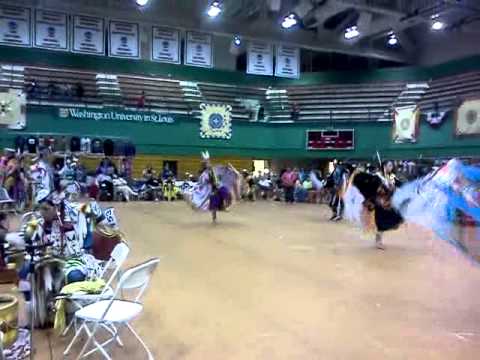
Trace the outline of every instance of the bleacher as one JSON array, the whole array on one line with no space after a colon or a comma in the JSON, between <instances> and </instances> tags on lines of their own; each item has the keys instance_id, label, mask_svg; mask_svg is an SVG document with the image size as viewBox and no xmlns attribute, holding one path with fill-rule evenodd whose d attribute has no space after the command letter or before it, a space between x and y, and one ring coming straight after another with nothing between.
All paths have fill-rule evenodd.
<instances>
[{"instance_id":1,"label":"bleacher","mask_svg":"<svg viewBox=\"0 0 480 360\"><path fill-rule=\"evenodd\" d=\"M61 104L67 102L82 105L100 105L102 101L97 95L97 93L95 73L83 71L66 69L56 69L40 67L26 66L24 70L24 86L27 91L27 100L31 103L47 103L52 104L59 103ZM84 90L84 96L80 99L76 97L74 89L80 83ZM32 81L35 81L37 87L35 92L28 92L28 87ZM51 91L52 84L55 88L53 95ZM66 94L67 87L70 94Z\"/></svg>"},{"instance_id":2,"label":"bleacher","mask_svg":"<svg viewBox=\"0 0 480 360\"><path fill-rule=\"evenodd\" d=\"M129 108L136 108L143 91L145 94L145 104L144 108L152 110L170 113L187 114L191 113L192 109L191 103L186 101L184 92L179 81L159 78L129 75L118 75L118 81L122 93L123 105Z\"/></svg>"},{"instance_id":3,"label":"bleacher","mask_svg":"<svg viewBox=\"0 0 480 360\"><path fill-rule=\"evenodd\" d=\"M265 106L266 96L266 88L248 87L208 83L198 83L198 87L204 99L207 103L226 104L232 106L232 120L257 121L256 117L259 106Z\"/></svg>"},{"instance_id":4,"label":"bleacher","mask_svg":"<svg viewBox=\"0 0 480 360\"><path fill-rule=\"evenodd\" d=\"M425 112L433 110L437 103L439 111L449 111L461 102L464 98L473 97L480 97L480 72L471 72L458 75L445 77L433 80L430 82L430 86L420 102L420 109Z\"/></svg>"},{"instance_id":5,"label":"bleacher","mask_svg":"<svg viewBox=\"0 0 480 360\"><path fill-rule=\"evenodd\" d=\"M289 121L291 116L287 111L293 104L297 104L299 109L299 115L297 121L371 121L386 120L386 116L391 108L406 86L406 82L390 82L386 83L360 84L336 85L321 85L293 86L286 89L288 94L288 106L278 107L275 111L270 114L270 121Z\"/></svg>"},{"instance_id":6,"label":"bleacher","mask_svg":"<svg viewBox=\"0 0 480 360\"><path fill-rule=\"evenodd\" d=\"M8 90L9 89L24 89L24 70L25 70L23 66L9 65L1 65L0 70L0 88Z\"/></svg>"}]
</instances>

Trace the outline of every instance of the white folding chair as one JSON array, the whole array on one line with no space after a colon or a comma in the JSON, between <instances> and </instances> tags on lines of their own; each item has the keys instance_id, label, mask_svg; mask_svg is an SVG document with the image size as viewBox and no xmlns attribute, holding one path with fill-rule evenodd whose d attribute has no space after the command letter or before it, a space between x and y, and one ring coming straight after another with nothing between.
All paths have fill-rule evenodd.
<instances>
[{"instance_id":1,"label":"white folding chair","mask_svg":"<svg viewBox=\"0 0 480 360\"><path fill-rule=\"evenodd\" d=\"M9 195L7 191L4 187L0 187L0 209L4 211L15 211L15 202Z\"/></svg>"},{"instance_id":2,"label":"white folding chair","mask_svg":"<svg viewBox=\"0 0 480 360\"><path fill-rule=\"evenodd\" d=\"M100 299L110 299L113 295L112 283L117 277L130 251L129 247L125 243L121 242L114 247L108 261L104 266L99 278L106 280L106 285L100 294L89 294L81 293L69 295L66 299L72 302L71 303L77 310ZM75 315L63 332L61 336L65 336L75 323ZM113 269L108 279L107 280L108 271ZM122 342L118 339L120 346Z\"/></svg>"},{"instance_id":3,"label":"white folding chair","mask_svg":"<svg viewBox=\"0 0 480 360\"><path fill-rule=\"evenodd\" d=\"M155 258L136 266L124 272L119 281L114 294L111 298L107 300L103 299L82 308L75 313L75 317L83 322L69 345L65 350L64 355L68 355L74 343L78 338L82 331L86 332L88 338L76 359L84 358L98 351L108 360L112 360L105 348L106 346L117 339L118 335L117 327L124 326L130 330L146 351L149 360L154 359L152 354L144 342L129 323L140 315L143 310L143 305L140 300L148 286L152 275L161 259ZM95 337L99 328L106 328L114 329L114 333L111 338L100 344ZM123 290L136 290L137 292L133 301L126 300L118 297ZM93 341L94 347L87 352L88 348ZM113 328L109 325L115 325Z\"/></svg>"}]
</instances>

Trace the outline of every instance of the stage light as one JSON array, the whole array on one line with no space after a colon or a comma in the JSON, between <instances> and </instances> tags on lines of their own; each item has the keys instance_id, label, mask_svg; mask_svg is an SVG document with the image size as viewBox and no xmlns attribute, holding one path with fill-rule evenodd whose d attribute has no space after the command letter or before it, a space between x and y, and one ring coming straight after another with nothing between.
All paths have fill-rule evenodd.
<instances>
[{"instance_id":1,"label":"stage light","mask_svg":"<svg viewBox=\"0 0 480 360\"><path fill-rule=\"evenodd\" d=\"M235 35L233 40L233 44L238 47L239 46L241 45L241 37L237 35Z\"/></svg>"},{"instance_id":2,"label":"stage light","mask_svg":"<svg viewBox=\"0 0 480 360\"><path fill-rule=\"evenodd\" d=\"M350 40L355 38L359 36L360 34L360 33L357 26L355 25L346 29L344 35L345 39Z\"/></svg>"},{"instance_id":3,"label":"stage light","mask_svg":"<svg viewBox=\"0 0 480 360\"><path fill-rule=\"evenodd\" d=\"M391 32L388 39L387 44L391 46L394 46L398 44L398 39L395 34L396 33Z\"/></svg>"},{"instance_id":4,"label":"stage light","mask_svg":"<svg viewBox=\"0 0 480 360\"><path fill-rule=\"evenodd\" d=\"M295 14L291 13L289 15L285 16L281 24L282 28L287 29L288 29L294 26L298 23L298 21Z\"/></svg>"},{"instance_id":5,"label":"stage light","mask_svg":"<svg viewBox=\"0 0 480 360\"><path fill-rule=\"evenodd\" d=\"M221 12L222 11L221 8L219 1L213 1L209 7L207 11L208 16L212 18L214 18L218 16Z\"/></svg>"},{"instance_id":6,"label":"stage light","mask_svg":"<svg viewBox=\"0 0 480 360\"><path fill-rule=\"evenodd\" d=\"M439 31L443 29L444 29L445 25L446 24L439 20L436 20L432 23L432 27L431 25L432 30Z\"/></svg>"},{"instance_id":7,"label":"stage light","mask_svg":"<svg viewBox=\"0 0 480 360\"><path fill-rule=\"evenodd\" d=\"M135 0L136 4L139 6L146 6L148 4L149 0Z\"/></svg>"}]
</instances>

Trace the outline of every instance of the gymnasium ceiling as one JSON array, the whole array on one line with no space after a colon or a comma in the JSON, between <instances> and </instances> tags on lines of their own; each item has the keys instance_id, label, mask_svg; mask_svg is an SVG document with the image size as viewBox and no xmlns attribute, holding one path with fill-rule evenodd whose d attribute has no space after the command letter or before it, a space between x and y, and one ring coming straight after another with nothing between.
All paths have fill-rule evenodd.
<instances>
[{"instance_id":1,"label":"gymnasium ceiling","mask_svg":"<svg viewBox=\"0 0 480 360\"><path fill-rule=\"evenodd\" d=\"M448 26L445 32L480 33L480 0L226 0L222 1L223 13L217 18L211 19L206 16L206 9L212 0L151 0L146 7L139 9L133 0L1 0L0 3L11 3L50 9L60 9L65 11L89 13L113 18L130 19L192 29L199 29L226 36L237 34L244 37L295 44L305 48L320 51L327 51L385 59L414 64L421 43L431 37L438 36L430 29L433 15L439 15ZM282 17L293 11L300 17L300 24L294 28L286 30L280 27ZM348 41L344 39L344 28L357 23L361 35L356 39ZM394 31L399 40L399 46L391 47L385 46L389 31Z\"/></svg>"}]
</instances>

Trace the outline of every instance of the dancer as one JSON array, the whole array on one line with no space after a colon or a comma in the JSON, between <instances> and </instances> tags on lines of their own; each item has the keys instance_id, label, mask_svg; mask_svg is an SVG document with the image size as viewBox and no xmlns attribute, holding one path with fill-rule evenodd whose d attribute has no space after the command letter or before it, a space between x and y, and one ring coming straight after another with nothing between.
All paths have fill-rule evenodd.
<instances>
[{"instance_id":1,"label":"dancer","mask_svg":"<svg viewBox=\"0 0 480 360\"><path fill-rule=\"evenodd\" d=\"M347 189L343 197L345 208L345 217L349 220L360 225L365 229L375 231L375 244L377 249L384 250L383 237L383 233L390 230L397 229L403 221L401 214L392 206L391 199L398 184L394 174L394 167L392 161L386 161L382 166L382 171L373 175L366 172L362 169L357 169L352 175L349 181Z\"/></svg>"},{"instance_id":2,"label":"dancer","mask_svg":"<svg viewBox=\"0 0 480 360\"><path fill-rule=\"evenodd\" d=\"M202 169L197 184L191 189L184 192L184 197L189 204L195 209L211 212L212 222L215 224L217 220L217 212L227 210L232 204L234 200L240 200L240 174L232 165L212 167L208 151L202 153Z\"/></svg>"},{"instance_id":3,"label":"dancer","mask_svg":"<svg viewBox=\"0 0 480 360\"><path fill-rule=\"evenodd\" d=\"M463 164L459 159L452 159L441 167L422 178L410 182L398 189L393 196L392 201L393 206L398 210L407 221L431 229L442 239L465 251L465 246L452 236L451 232L458 219L459 214L470 216L475 222L480 223L480 167Z\"/></svg>"}]
</instances>

